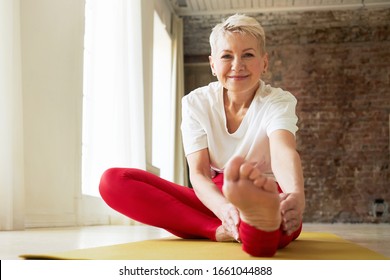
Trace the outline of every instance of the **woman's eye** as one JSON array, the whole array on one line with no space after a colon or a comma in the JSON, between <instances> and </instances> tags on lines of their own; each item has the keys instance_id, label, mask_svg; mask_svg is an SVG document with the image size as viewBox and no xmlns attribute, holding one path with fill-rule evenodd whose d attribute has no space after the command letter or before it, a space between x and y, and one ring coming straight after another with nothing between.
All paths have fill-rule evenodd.
<instances>
[{"instance_id":1,"label":"woman's eye","mask_svg":"<svg viewBox=\"0 0 390 280\"><path fill-rule=\"evenodd\" d=\"M225 59L230 59L231 57L231 55L225 54L227 55L222 55L222 57L220 58Z\"/></svg>"},{"instance_id":2,"label":"woman's eye","mask_svg":"<svg viewBox=\"0 0 390 280\"><path fill-rule=\"evenodd\" d=\"M252 57L255 56L251 53L246 53L242 56L247 57Z\"/></svg>"}]
</instances>

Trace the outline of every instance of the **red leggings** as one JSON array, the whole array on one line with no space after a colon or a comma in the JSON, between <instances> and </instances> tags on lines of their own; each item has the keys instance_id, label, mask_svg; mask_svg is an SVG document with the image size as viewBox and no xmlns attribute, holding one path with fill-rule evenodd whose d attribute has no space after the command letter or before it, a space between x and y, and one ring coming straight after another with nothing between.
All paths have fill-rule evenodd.
<instances>
[{"instance_id":1,"label":"red leggings","mask_svg":"<svg viewBox=\"0 0 390 280\"><path fill-rule=\"evenodd\" d=\"M197 198L193 189L181 186L142 170L130 168L111 168L106 171L101 178L100 187L101 196L110 207L136 221L153 226L162 228L179 237L188 239L207 238L215 241L216 229L221 225L221 221ZM301 228L291 235L287 236L281 229L271 232L265 232L257 229L241 221L239 227L240 237L244 251L253 256L264 257L273 256L278 248L283 248L299 236ZM223 183L223 174L219 174L212 180L221 190Z\"/></svg>"}]
</instances>

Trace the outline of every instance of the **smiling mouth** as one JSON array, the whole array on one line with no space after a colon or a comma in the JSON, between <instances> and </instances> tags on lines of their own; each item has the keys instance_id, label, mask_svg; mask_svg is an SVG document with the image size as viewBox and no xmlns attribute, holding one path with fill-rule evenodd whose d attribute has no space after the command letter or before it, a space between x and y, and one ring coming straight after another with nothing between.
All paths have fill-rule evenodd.
<instances>
[{"instance_id":1,"label":"smiling mouth","mask_svg":"<svg viewBox=\"0 0 390 280\"><path fill-rule=\"evenodd\" d=\"M250 76L248 75L240 76L242 75L238 76L229 76L227 77L231 79L238 80L244 79Z\"/></svg>"}]
</instances>

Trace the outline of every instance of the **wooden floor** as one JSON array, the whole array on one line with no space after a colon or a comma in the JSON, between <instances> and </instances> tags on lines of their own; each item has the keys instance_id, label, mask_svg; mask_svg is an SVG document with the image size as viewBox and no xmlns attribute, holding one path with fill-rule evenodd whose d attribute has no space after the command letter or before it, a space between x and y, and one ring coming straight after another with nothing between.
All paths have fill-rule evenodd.
<instances>
[{"instance_id":1,"label":"wooden floor","mask_svg":"<svg viewBox=\"0 0 390 280\"><path fill-rule=\"evenodd\" d=\"M98 226L74 228L31 229L23 231L0 231L0 260L16 260L20 254L34 254L66 251L70 250L117 244L172 236L167 232L157 228L140 225L133 226ZM333 233L347 240L354 242L390 258L390 224L304 224L303 230L310 232L324 232Z\"/></svg>"}]
</instances>

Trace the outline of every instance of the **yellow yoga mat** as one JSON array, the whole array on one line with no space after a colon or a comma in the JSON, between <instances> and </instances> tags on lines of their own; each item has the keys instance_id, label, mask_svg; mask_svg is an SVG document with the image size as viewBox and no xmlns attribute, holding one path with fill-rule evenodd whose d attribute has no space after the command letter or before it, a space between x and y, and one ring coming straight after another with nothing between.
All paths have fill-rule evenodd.
<instances>
[{"instance_id":1,"label":"yellow yoga mat","mask_svg":"<svg viewBox=\"0 0 390 280\"><path fill-rule=\"evenodd\" d=\"M65 259L78 260L82 259L97 260L243 260L258 259L250 256L241 249L241 244L232 242L215 242L208 240L193 240L174 238L168 238L164 239L158 239L85 249L74 250L65 252L42 254L26 254L19 257L29 259ZM378 253L343 239L335 235L326 233L302 232L299 238L291 243L286 248L278 250L275 256L270 259L274 260L384 260L389 259Z\"/></svg>"}]
</instances>

